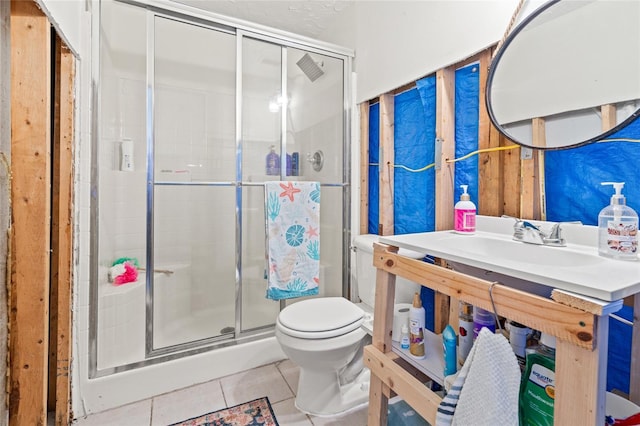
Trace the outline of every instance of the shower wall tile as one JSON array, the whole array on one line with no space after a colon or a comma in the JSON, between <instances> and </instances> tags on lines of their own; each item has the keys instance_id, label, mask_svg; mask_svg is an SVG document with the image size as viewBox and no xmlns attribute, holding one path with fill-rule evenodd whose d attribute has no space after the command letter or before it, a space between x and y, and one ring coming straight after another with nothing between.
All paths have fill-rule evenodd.
<instances>
[{"instance_id":1,"label":"shower wall tile","mask_svg":"<svg viewBox=\"0 0 640 426\"><path fill-rule=\"evenodd\" d=\"M87 331L89 328L89 305L84 305L86 306L81 306L77 307L74 311L74 320L77 324L76 329L79 331Z\"/></svg>"}]
</instances>

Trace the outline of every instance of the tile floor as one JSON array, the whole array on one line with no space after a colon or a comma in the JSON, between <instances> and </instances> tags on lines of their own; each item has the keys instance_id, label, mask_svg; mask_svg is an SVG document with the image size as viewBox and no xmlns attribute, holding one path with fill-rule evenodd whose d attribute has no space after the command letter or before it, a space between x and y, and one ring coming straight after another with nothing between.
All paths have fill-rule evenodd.
<instances>
[{"instance_id":1,"label":"tile floor","mask_svg":"<svg viewBox=\"0 0 640 426\"><path fill-rule=\"evenodd\" d=\"M278 362L183 389L115 409L78 419L73 425L90 426L115 425L120 426L164 426L203 414L265 396L269 398L280 426L364 426L367 422L367 405L341 416L323 418L305 415L295 408L294 401L299 373L298 367L288 360Z\"/></svg>"}]
</instances>

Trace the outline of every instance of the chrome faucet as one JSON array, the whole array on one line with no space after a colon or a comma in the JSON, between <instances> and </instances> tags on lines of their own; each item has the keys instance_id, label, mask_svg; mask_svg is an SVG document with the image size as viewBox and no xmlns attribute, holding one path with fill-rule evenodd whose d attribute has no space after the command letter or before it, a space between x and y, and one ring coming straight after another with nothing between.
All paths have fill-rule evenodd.
<instances>
[{"instance_id":1,"label":"chrome faucet","mask_svg":"<svg viewBox=\"0 0 640 426\"><path fill-rule=\"evenodd\" d=\"M560 223L555 223L548 234L544 232L541 228L525 220L514 218L515 220L513 238L514 240L532 244L553 246L558 247L562 247L566 246L566 242L562 235L562 231ZM502 216L506 218L510 216Z\"/></svg>"}]
</instances>

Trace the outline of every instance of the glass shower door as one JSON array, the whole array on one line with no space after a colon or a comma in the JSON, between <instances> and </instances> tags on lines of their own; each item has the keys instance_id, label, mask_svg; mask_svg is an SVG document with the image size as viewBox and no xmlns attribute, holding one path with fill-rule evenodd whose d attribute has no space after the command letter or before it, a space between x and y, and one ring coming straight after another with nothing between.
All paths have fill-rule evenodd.
<instances>
[{"instance_id":1,"label":"glass shower door","mask_svg":"<svg viewBox=\"0 0 640 426\"><path fill-rule=\"evenodd\" d=\"M166 18L154 17L154 53L151 79L153 90L153 139L147 148L152 155L148 171L149 198L153 236L151 258L146 262L153 267L152 280L146 283L152 287L152 324L147 343L147 353L158 353L164 349L190 343L194 345L227 334L232 337L235 330L236 199L235 184L236 165L235 118L235 35Z\"/></svg>"},{"instance_id":2,"label":"glass shower door","mask_svg":"<svg viewBox=\"0 0 640 426\"><path fill-rule=\"evenodd\" d=\"M242 212L242 329L272 325L282 304L265 298L267 283L265 243L264 181L320 181L322 194L320 218L320 296L342 296L347 270L346 264L344 223L348 223L348 190L344 186L349 172L345 155L346 138L344 77L345 67L343 60L317 53L242 36L242 129ZM275 171L267 162L267 156L273 151L279 158ZM309 161L316 154L322 157L321 163L314 164Z\"/></svg>"}]
</instances>

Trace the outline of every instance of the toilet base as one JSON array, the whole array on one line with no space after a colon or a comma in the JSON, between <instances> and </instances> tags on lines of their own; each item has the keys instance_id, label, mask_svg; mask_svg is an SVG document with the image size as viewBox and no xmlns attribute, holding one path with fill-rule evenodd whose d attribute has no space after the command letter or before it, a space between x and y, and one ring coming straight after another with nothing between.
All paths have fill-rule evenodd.
<instances>
[{"instance_id":1,"label":"toilet base","mask_svg":"<svg viewBox=\"0 0 640 426\"><path fill-rule=\"evenodd\" d=\"M368 401L370 371L365 367L361 372L352 382L341 385L337 373L329 374L305 369L301 369L295 405L297 409L307 414L323 417L339 415L356 407Z\"/></svg>"}]
</instances>

